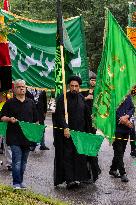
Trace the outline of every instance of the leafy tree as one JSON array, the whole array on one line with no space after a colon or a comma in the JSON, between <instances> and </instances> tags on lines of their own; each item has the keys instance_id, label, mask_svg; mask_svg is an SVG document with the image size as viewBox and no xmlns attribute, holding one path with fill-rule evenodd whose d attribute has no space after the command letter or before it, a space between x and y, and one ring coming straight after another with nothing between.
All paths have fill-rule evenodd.
<instances>
[{"instance_id":1,"label":"leafy tree","mask_svg":"<svg viewBox=\"0 0 136 205\"><path fill-rule=\"evenodd\" d=\"M97 68L100 61L103 43L104 23L105 19L104 18L105 7L108 7L111 11L122 27L124 29L126 28L128 19L128 1L126 0L72 0L62 0L62 4L63 14L64 18L80 15L82 14L84 18L85 27L85 31L87 46L87 51L90 63L91 69L91 70L96 71ZM19 0L12 0L11 2L11 6L12 12L29 18L45 20L52 20L56 19L56 1L54 0Z\"/></svg>"}]
</instances>

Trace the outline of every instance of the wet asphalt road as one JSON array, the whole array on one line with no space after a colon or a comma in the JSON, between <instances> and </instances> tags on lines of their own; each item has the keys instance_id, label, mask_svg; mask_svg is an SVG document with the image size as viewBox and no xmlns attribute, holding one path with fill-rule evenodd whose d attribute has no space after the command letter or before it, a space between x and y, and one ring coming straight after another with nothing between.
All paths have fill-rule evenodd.
<instances>
[{"instance_id":1,"label":"wet asphalt road","mask_svg":"<svg viewBox=\"0 0 136 205\"><path fill-rule=\"evenodd\" d=\"M37 148L36 152L31 152L28 162L24 180L25 184L31 189L35 192L38 193L65 201L72 205L116 205L136 205L136 159L131 157L130 156L130 145L128 141L128 143L124 159L126 170L128 175L129 181L128 183L123 183L119 178L115 179L108 175L110 165L112 160L113 154L112 146L109 146L108 142L105 140L102 145L99 155L99 163L102 170L102 173L99 178L95 184L83 185L77 190L71 191L66 190L64 185L58 188L54 188L53 183L53 166L54 154L53 139L52 128L48 126L46 130L46 145L51 149L48 151L41 151ZM11 185L12 178L10 173L6 169L4 165L0 167L0 183ZM51 116L49 115L46 120L46 124L51 126L52 124L51 120ZM1 154L0 159L3 158Z\"/></svg>"}]
</instances>

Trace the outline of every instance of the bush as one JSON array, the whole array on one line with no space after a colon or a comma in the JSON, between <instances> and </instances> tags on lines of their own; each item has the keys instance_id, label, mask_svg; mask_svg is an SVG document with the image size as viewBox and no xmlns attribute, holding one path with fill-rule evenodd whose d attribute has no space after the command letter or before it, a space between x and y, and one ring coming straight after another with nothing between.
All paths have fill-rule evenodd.
<instances>
[{"instance_id":1,"label":"bush","mask_svg":"<svg viewBox=\"0 0 136 205\"><path fill-rule=\"evenodd\" d=\"M39 194L36 194L32 192L25 190L15 190L12 188L7 186L1 185L0 186L0 205L66 205L66 203L60 202L59 201L48 198L45 197Z\"/></svg>"}]
</instances>

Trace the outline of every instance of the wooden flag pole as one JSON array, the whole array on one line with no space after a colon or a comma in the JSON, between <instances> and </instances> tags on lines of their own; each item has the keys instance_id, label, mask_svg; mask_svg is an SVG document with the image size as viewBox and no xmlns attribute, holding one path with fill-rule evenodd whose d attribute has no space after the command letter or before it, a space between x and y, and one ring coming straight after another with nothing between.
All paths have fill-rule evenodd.
<instances>
[{"instance_id":1,"label":"wooden flag pole","mask_svg":"<svg viewBox=\"0 0 136 205\"><path fill-rule=\"evenodd\" d=\"M67 124L68 122L68 118L67 105L67 101L66 92L67 92L65 80L65 70L64 55L64 48L61 44L60 46L61 56L62 71L62 77L63 87L64 101L65 115L65 119Z\"/></svg>"},{"instance_id":2,"label":"wooden flag pole","mask_svg":"<svg viewBox=\"0 0 136 205\"><path fill-rule=\"evenodd\" d=\"M62 17L61 1L62 0L58 0L56 1L57 5L57 25L58 29L57 27L59 33L60 43L61 60L62 70L62 80L63 88L64 100L65 116L66 123L68 123L68 119L67 104L66 90L65 75L65 68L64 55L64 51L63 36L63 32Z\"/></svg>"}]
</instances>

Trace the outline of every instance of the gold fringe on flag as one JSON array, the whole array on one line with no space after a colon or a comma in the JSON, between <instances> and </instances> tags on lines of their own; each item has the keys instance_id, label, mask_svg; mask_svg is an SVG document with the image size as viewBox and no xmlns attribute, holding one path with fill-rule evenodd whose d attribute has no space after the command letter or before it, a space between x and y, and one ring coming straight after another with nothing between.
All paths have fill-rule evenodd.
<instances>
[{"instance_id":1,"label":"gold fringe on flag","mask_svg":"<svg viewBox=\"0 0 136 205\"><path fill-rule=\"evenodd\" d=\"M136 28L134 27L127 27L127 35L129 39L136 49Z\"/></svg>"}]
</instances>

